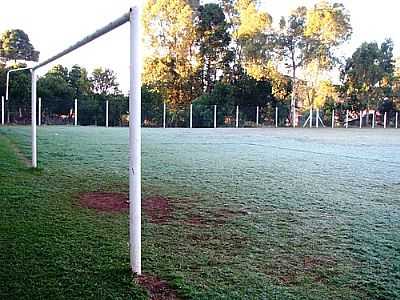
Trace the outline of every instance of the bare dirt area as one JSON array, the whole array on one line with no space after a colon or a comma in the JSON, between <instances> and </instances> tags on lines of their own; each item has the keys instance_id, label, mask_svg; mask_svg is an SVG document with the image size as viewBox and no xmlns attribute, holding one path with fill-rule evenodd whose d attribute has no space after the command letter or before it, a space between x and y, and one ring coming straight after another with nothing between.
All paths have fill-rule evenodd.
<instances>
[{"instance_id":1,"label":"bare dirt area","mask_svg":"<svg viewBox=\"0 0 400 300\"><path fill-rule=\"evenodd\" d=\"M101 212L127 212L129 209L129 202L128 197L125 193L105 192L91 192L87 193L84 193L79 196L79 201L82 206L87 208L94 209Z\"/></svg>"},{"instance_id":2,"label":"bare dirt area","mask_svg":"<svg viewBox=\"0 0 400 300\"><path fill-rule=\"evenodd\" d=\"M79 201L81 206L86 208L93 209L100 212L109 212L114 213L129 212L129 202L128 195L124 193L108 192L89 192L87 193L83 193L79 195ZM168 198L157 196L153 196L142 199L142 206L143 212L148 218L151 223L161 224L165 223L172 218L173 209Z\"/></svg>"},{"instance_id":3,"label":"bare dirt area","mask_svg":"<svg viewBox=\"0 0 400 300\"><path fill-rule=\"evenodd\" d=\"M149 295L149 299L154 300L177 300L182 299L177 296L177 295L175 291L171 288L167 282L156 277L149 275L144 275L138 276L137 280L138 284L139 284L148 291Z\"/></svg>"}]
</instances>

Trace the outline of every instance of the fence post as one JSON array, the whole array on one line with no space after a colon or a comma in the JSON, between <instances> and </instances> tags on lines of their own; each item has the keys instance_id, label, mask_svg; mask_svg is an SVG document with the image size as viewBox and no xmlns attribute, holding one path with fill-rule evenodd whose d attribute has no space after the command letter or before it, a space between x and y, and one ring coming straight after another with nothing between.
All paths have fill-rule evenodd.
<instances>
[{"instance_id":1,"label":"fence post","mask_svg":"<svg viewBox=\"0 0 400 300\"><path fill-rule=\"evenodd\" d=\"M217 105L214 105L214 128L217 128Z\"/></svg>"},{"instance_id":2,"label":"fence post","mask_svg":"<svg viewBox=\"0 0 400 300\"><path fill-rule=\"evenodd\" d=\"M106 119L106 128L110 127L109 126L109 102L110 101L106 100L106 117L105 115Z\"/></svg>"},{"instance_id":3,"label":"fence post","mask_svg":"<svg viewBox=\"0 0 400 300\"><path fill-rule=\"evenodd\" d=\"M350 111L346 110L346 123L345 127L348 128L349 122L349 112Z\"/></svg>"},{"instance_id":4,"label":"fence post","mask_svg":"<svg viewBox=\"0 0 400 300\"><path fill-rule=\"evenodd\" d=\"M384 127L386 130L387 124L387 112L385 112L384 117Z\"/></svg>"},{"instance_id":5,"label":"fence post","mask_svg":"<svg viewBox=\"0 0 400 300\"><path fill-rule=\"evenodd\" d=\"M316 128L319 128L319 108L317 108L316 111Z\"/></svg>"},{"instance_id":6,"label":"fence post","mask_svg":"<svg viewBox=\"0 0 400 300\"><path fill-rule=\"evenodd\" d=\"M163 128L166 128L166 102L164 102L163 107Z\"/></svg>"},{"instance_id":7,"label":"fence post","mask_svg":"<svg viewBox=\"0 0 400 300\"><path fill-rule=\"evenodd\" d=\"M310 128L312 128L313 120L313 110L311 105L310 110Z\"/></svg>"},{"instance_id":8,"label":"fence post","mask_svg":"<svg viewBox=\"0 0 400 300\"><path fill-rule=\"evenodd\" d=\"M292 119L293 123L293 128L297 127L296 126L296 108L294 105L293 110L293 121Z\"/></svg>"},{"instance_id":9,"label":"fence post","mask_svg":"<svg viewBox=\"0 0 400 300\"><path fill-rule=\"evenodd\" d=\"M275 127L278 128L278 108L276 105L275 114Z\"/></svg>"},{"instance_id":10,"label":"fence post","mask_svg":"<svg viewBox=\"0 0 400 300\"><path fill-rule=\"evenodd\" d=\"M38 126L41 126L41 114L42 116L41 111L41 103L42 105L41 101L41 97L39 97L38 100Z\"/></svg>"},{"instance_id":11,"label":"fence post","mask_svg":"<svg viewBox=\"0 0 400 300\"><path fill-rule=\"evenodd\" d=\"M1 99L1 124L4 125L4 117L5 111L4 100L4 96L2 96Z\"/></svg>"},{"instance_id":12,"label":"fence post","mask_svg":"<svg viewBox=\"0 0 400 300\"><path fill-rule=\"evenodd\" d=\"M398 129L398 112L396 112L395 126L396 129Z\"/></svg>"},{"instance_id":13,"label":"fence post","mask_svg":"<svg viewBox=\"0 0 400 300\"><path fill-rule=\"evenodd\" d=\"M332 125L331 123L332 127L333 129L335 126L334 122L335 124L335 111L333 108L332 113Z\"/></svg>"},{"instance_id":14,"label":"fence post","mask_svg":"<svg viewBox=\"0 0 400 300\"><path fill-rule=\"evenodd\" d=\"M372 123L372 127L374 130L375 126L375 117L376 113L375 109L373 113Z\"/></svg>"},{"instance_id":15,"label":"fence post","mask_svg":"<svg viewBox=\"0 0 400 300\"><path fill-rule=\"evenodd\" d=\"M259 106L257 106L256 111L256 125L258 128L259 124Z\"/></svg>"},{"instance_id":16,"label":"fence post","mask_svg":"<svg viewBox=\"0 0 400 300\"><path fill-rule=\"evenodd\" d=\"M77 126L78 114L78 106L77 99L75 99L74 112L75 117L74 120L74 125Z\"/></svg>"},{"instance_id":17,"label":"fence post","mask_svg":"<svg viewBox=\"0 0 400 300\"><path fill-rule=\"evenodd\" d=\"M32 166L33 168L37 168L37 132L36 128L37 124L36 116L37 92L37 84L36 79L37 81L35 70L32 69L31 72L31 108L31 137L32 159Z\"/></svg>"},{"instance_id":18,"label":"fence post","mask_svg":"<svg viewBox=\"0 0 400 300\"><path fill-rule=\"evenodd\" d=\"M236 111L236 128L240 127L239 126L239 107L237 104Z\"/></svg>"},{"instance_id":19,"label":"fence post","mask_svg":"<svg viewBox=\"0 0 400 300\"><path fill-rule=\"evenodd\" d=\"M360 111L360 130L362 127L362 111Z\"/></svg>"},{"instance_id":20,"label":"fence post","mask_svg":"<svg viewBox=\"0 0 400 300\"><path fill-rule=\"evenodd\" d=\"M193 128L193 104L190 104L190 128Z\"/></svg>"}]
</instances>

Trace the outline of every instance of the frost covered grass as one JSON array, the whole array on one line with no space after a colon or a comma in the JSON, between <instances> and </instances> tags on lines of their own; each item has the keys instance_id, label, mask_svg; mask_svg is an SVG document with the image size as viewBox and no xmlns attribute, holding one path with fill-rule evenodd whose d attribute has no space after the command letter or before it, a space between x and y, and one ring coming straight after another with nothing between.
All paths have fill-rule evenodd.
<instances>
[{"instance_id":1,"label":"frost covered grass","mask_svg":"<svg viewBox=\"0 0 400 300\"><path fill-rule=\"evenodd\" d=\"M143 272L166 279L182 298L201 299L394 299L400 298L400 130L319 129L143 129L143 196L161 196L169 199L172 209L171 217L163 223L153 223L145 214L143 222ZM0 129L1 222L0 265L0 298L13 296L19 299L47 298L140 298L146 295L130 275L127 243L128 214L101 214L77 205L78 193L98 191L127 192L128 132L127 128L42 127L38 129L38 156L40 169L34 172L27 169L14 153L12 142L29 158L29 127L6 127Z\"/></svg>"}]
</instances>

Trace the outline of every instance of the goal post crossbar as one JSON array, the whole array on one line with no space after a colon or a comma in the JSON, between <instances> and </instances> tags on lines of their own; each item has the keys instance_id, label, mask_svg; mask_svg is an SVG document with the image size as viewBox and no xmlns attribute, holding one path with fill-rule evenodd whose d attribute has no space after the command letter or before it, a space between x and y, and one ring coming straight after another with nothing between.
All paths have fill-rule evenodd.
<instances>
[{"instance_id":1,"label":"goal post crossbar","mask_svg":"<svg viewBox=\"0 0 400 300\"><path fill-rule=\"evenodd\" d=\"M130 13L127 13L100 29L94 32L93 34L89 35L63 51L52 57L32 67L32 71L38 69L56 60L77 49L87 44L105 34L109 32L126 23L130 21Z\"/></svg>"},{"instance_id":2,"label":"goal post crossbar","mask_svg":"<svg viewBox=\"0 0 400 300\"><path fill-rule=\"evenodd\" d=\"M36 82L36 70L58 59L126 23L130 22L130 79L129 102L129 198L130 202L129 209L129 233L130 263L132 271L140 276L141 272L141 72L142 54L141 43L142 39L141 34L140 22L141 8L139 4L131 8L129 12L71 46L63 51L31 68L31 80L32 86L31 95L32 147L32 167L37 168L36 122L36 103L37 99Z\"/></svg>"}]
</instances>

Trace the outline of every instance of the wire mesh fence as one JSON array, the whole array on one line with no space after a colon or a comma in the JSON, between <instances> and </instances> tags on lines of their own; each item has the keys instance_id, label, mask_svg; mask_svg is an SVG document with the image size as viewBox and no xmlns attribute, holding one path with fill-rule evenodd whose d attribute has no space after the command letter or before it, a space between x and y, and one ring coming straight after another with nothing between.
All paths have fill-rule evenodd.
<instances>
[{"instance_id":1,"label":"wire mesh fence","mask_svg":"<svg viewBox=\"0 0 400 300\"><path fill-rule=\"evenodd\" d=\"M193 103L188 105L171 106L166 104L152 104L142 103L142 118L141 122L143 127L201 128L233 128L237 127L244 128L267 127L293 127L292 117L289 107L283 104L271 104L263 106L206 105ZM38 98L37 109L37 119L39 125L67 125L120 127L129 125L129 103L127 98L122 98L106 100L102 99L74 99L68 100L55 98L51 99ZM374 110L363 110L359 111L340 109L296 109L294 121L295 127L304 128L322 128L326 127L339 128L399 128L399 112L392 110L387 112ZM31 104L30 99L15 99L11 101L5 101L2 107L2 116L4 113L4 124L29 125L31 121Z\"/></svg>"}]
</instances>

